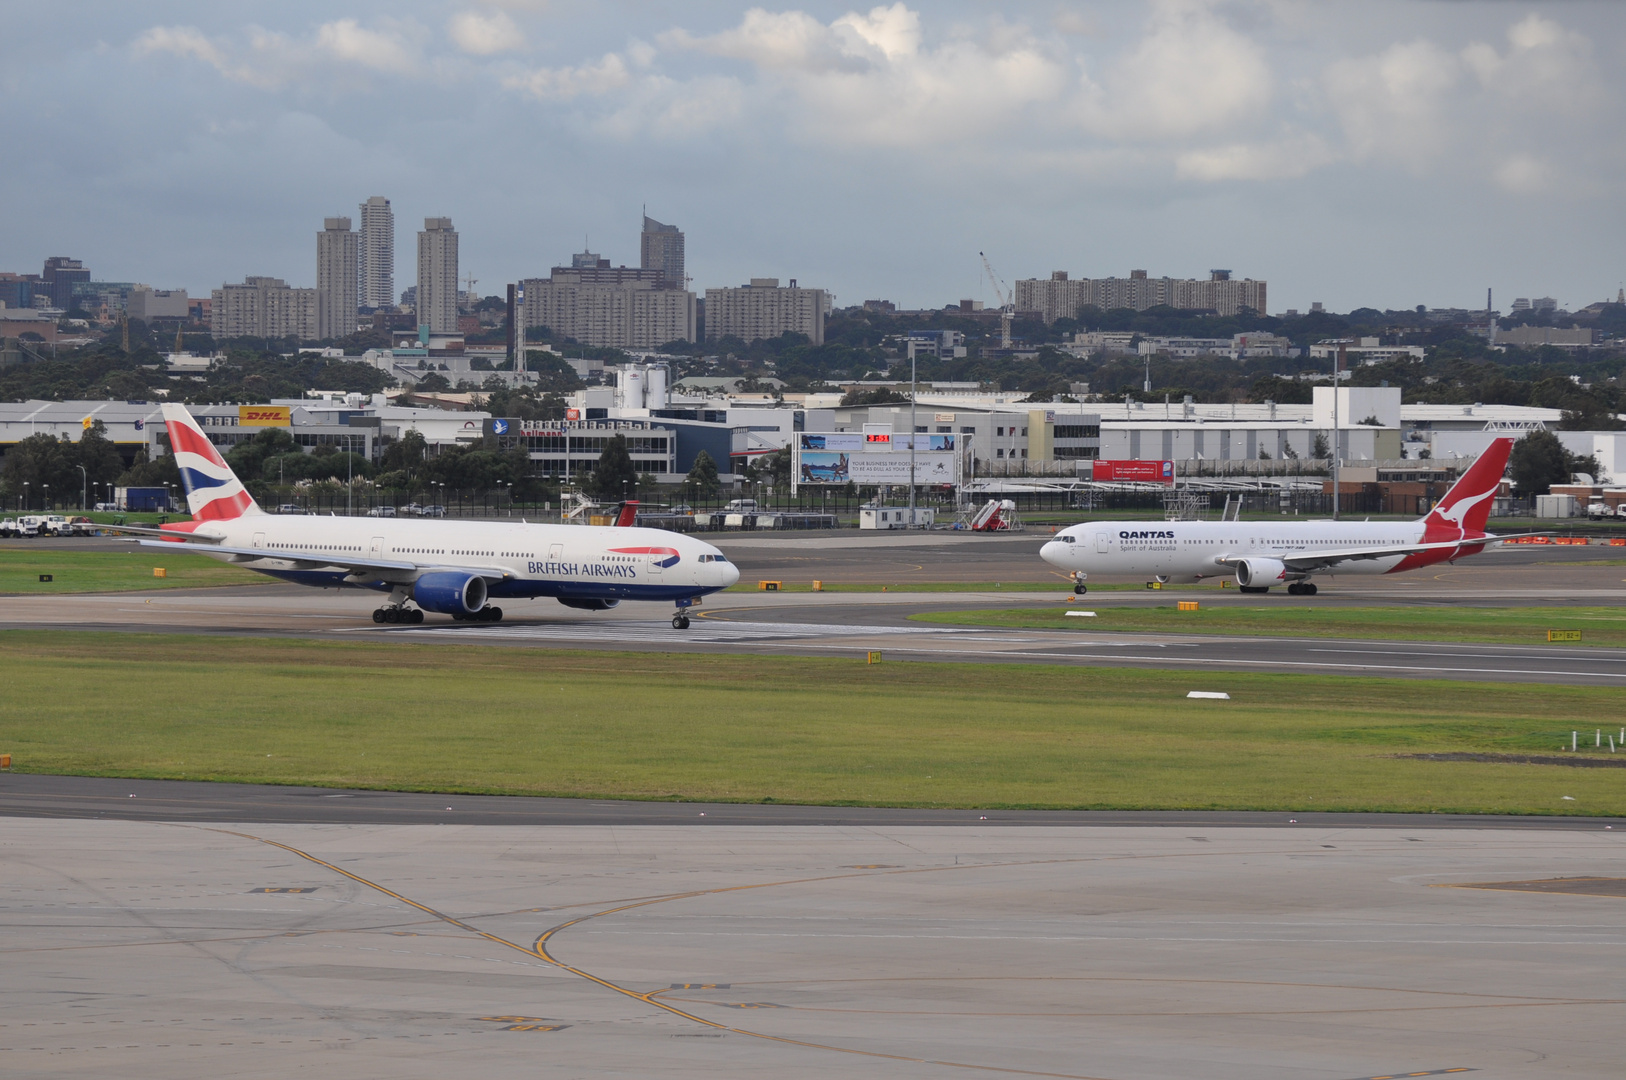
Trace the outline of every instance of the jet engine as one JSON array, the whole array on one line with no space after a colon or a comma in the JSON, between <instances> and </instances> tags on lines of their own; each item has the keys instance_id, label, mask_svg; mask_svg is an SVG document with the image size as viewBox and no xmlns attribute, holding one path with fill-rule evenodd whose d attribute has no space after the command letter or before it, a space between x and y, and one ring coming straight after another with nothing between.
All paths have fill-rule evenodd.
<instances>
[{"instance_id":1,"label":"jet engine","mask_svg":"<svg viewBox=\"0 0 1626 1080\"><path fill-rule=\"evenodd\" d=\"M1235 564L1235 579L1241 588L1265 588L1286 583L1287 569L1284 562L1278 559L1266 558L1246 558Z\"/></svg>"},{"instance_id":2,"label":"jet engine","mask_svg":"<svg viewBox=\"0 0 1626 1080\"><path fill-rule=\"evenodd\" d=\"M488 596L486 581L480 576L454 572L440 572L422 575L413 585L412 599L424 610L451 615L471 615L485 608Z\"/></svg>"},{"instance_id":3,"label":"jet engine","mask_svg":"<svg viewBox=\"0 0 1626 1080\"><path fill-rule=\"evenodd\" d=\"M576 609L592 611L602 611L612 609L620 603L619 599L584 598L576 598L558 597L558 602L565 606Z\"/></svg>"}]
</instances>

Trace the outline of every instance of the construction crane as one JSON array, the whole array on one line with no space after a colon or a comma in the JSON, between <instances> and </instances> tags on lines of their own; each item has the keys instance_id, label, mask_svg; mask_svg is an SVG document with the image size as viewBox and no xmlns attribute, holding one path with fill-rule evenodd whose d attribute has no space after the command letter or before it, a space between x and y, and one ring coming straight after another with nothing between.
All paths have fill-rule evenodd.
<instances>
[{"instance_id":1,"label":"construction crane","mask_svg":"<svg viewBox=\"0 0 1626 1080\"><path fill-rule=\"evenodd\" d=\"M993 287L1000 304L1001 324L1001 349L1008 350L1012 349L1012 321L1014 317L1014 297L1008 295L985 254L979 251L985 271Z\"/></svg>"},{"instance_id":2,"label":"construction crane","mask_svg":"<svg viewBox=\"0 0 1626 1080\"><path fill-rule=\"evenodd\" d=\"M464 278L470 311L477 309L479 299L475 292L475 289L478 279L473 278L471 274L466 274Z\"/></svg>"}]
</instances>

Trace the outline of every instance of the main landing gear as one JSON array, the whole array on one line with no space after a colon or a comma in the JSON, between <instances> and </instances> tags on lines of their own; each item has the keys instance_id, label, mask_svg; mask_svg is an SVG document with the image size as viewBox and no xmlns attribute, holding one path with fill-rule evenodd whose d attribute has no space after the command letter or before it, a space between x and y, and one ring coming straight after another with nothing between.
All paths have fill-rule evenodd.
<instances>
[{"instance_id":1,"label":"main landing gear","mask_svg":"<svg viewBox=\"0 0 1626 1080\"><path fill-rule=\"evenodd\" d=\"M502 608L488 605L487 606L471 614L453 613L452 618L456 621L483 622L500 622L503 616Z\"/></svg>"},{"instance_id":2,"label":"main landing gear","mask_svg":"<svg viewBox=\"0 0 1626 1080\"><path fill-rule=\"evenodd\" d=\"M1317 594L1317 586L1311 582L1292 582L1287 587L1287 592L1291 595L1299 595L1312 596Z\"/></svg>"},{"instance_id":3,"label":"main landing gear","mask_svg":"<svg viewBox=\"0 0 1626 1080\"><path fill-rule=\"evenodd\" d=\"M373 623L378 624L390 623L421 624L424 620L424 614L421 610L408 608L404 606L386 606L375 610L372 615Z\"/></svg>"}]
</instances>

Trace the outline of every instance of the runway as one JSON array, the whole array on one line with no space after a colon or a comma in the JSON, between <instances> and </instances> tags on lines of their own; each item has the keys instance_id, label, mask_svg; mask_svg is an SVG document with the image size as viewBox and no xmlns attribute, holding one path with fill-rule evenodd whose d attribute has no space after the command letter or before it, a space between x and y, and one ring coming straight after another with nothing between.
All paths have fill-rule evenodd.
<instances>
[{"instance_id":1,"label":"runway","mask_svg":"<svg viewBox=\"0 0 1626 1080\"><path fill-rule=\"evenodd\" d=\"M150 822L0 818L5 978L0 1045L9 1078L112 1074L174 1078L358 1075L604 1078L1045 1076L1083 1080L1319 1080L1473 1073L1495 1078L1618 1077L1624 852L1620 833L1600 829L1353 829L1322 825L1263 827L801 826L178 825Z\"/></svg>"},{"instance_id":2,"label":"runway","mask_svg":"<svg viewBox=\"0 0 1626 1080\"><path fill-rule=\"evenodd\" d=\"M1626 685L1626 650L1540 643L1527 646L972 628L913 622L909 616L929 611L1061 604L1071 591L1001 591L1006 582L1058 580L1031 551L1041 540L1030 536L983 538L944 533L911 536L723 537L720 542L750 580L806 581L810 570L835 583L962 581L986 587L961 592L801 593L734 592L708 597L689 631L674 631L660 605L627 603L608 613L576 613L548 601L511 603L501 624L460 624L435 616L420 626L378 626L370 622L373 594L316 590L278 584L236 588L7 598L0 612L0 629L46 628L307 637L401 643L466 643L486 646L856 657L878 650L886 660L1147 667L1191 671L1219 670L1591 685ZM1161 590L1094 590L1086 597L1089 607L1169 604L1174 598L1200 597L1205 605L1284 606L1552 606L1612 604L1626 600L1626 567L1599 548L1541 550L1518 548L1489 553L1461 564L1409 575L1330 578L1318 597L1246 596L1214 586ZM100 542L66 540L22 543L86 544Z\"/></svg>"}]
</instances>

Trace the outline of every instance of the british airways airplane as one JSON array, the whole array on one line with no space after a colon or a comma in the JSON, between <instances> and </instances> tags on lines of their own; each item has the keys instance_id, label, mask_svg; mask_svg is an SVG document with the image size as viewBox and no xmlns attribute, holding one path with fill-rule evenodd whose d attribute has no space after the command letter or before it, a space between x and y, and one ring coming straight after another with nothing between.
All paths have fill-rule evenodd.
<instances>
[{"instance_id":1,"label":"british airways airplane","mask_svg":"<svg viewBox=\"0 0 1626 1080\"><path fill-rule=\"evenodd\" d=\"M624 600L671 601L677 606L671 623L677 630L689 627L688 609L702 597L736 583L739 572L714 546L684 535L656 529L511 523L267 515L261 510L182 404L161 407L193 520L151 530L125 529L161 538L139 540L143 546L168 548L182 542L202 554L297 584L328 588L357 588L388 594L388 601L373 613L374 623L422 623L426 610L462 621L499 621L503 613L491 600L550 597L571 608L602 612Z\"/></svg>"},{"instance_id":2,"label":"british airways airplane","mask_svg":"<svg viewBox=\"0 0 1626 1080\"><path fill-rule=\"evenodd\" d=\"M1086 522L1063 530L1039 552L1048 563L1073 572L1076 593L1085 593L1087 573L1150 575L1162 582L1189 583L1233 574L1241 592L1264 593L1281 584L1290 595L1315 595L1318 587L1310 579L1317 574L1383 574L1404 572L1479 553L1489 545L1527 534L1493 535L1483 531L1512 448L1512 439L1500 438L1494 441L1427 515L1414 521L1385 522L1317 521L1304 522L1230 521Z\"/></svg>"}]
</instances>

